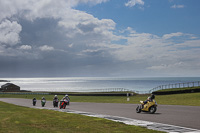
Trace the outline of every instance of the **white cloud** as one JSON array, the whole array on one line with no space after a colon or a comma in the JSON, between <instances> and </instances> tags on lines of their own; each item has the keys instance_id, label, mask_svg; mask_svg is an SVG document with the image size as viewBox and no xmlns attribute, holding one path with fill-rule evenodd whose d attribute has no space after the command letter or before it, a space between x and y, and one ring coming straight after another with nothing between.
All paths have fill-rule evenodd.
<instances>
[{"instance_id":1,"label":"white cloud","mask_svg":"<svg viewBox=\"0 0 200 133\"><path fill-rule=\"evenodd\" d=\"M32 46L28 45L23 45L19 47L19 49L26 50L31 50L32 48Z\"/></svg>"},{"instance_id":2,"label":"white cloud","mask_svg":"<svg viewBox=\"0 0 200 133\"><path fill-rule=\"evenodd\" d=\"M87 4L88 3L94 5L98 4L109 1L110 0L68 0L67 3L71 5L71 7L77 6L79 3L83 3Z\"/></svg>"},{"instance_id":3,"label":"white cloud","mask_svg":"<svg viewBox=\"0 0 200 133\"><path fill-rule=\"evenodd\" d=\"M175 9L178 8L184 8L186 6L182 5L175 5L177 4L173 5L170 7Z\"/></svg>"},{"instance_id":4,"label":"white cloud","mask_svg":"<svg viewBox=\"0 0 200 133\"><path fill-rule=\"evenodd\" d=\"M156 70L160 70L173 69L179 68L185 65L184 64L183 62L176 62L178 63L170 64L160 64L162 65L148 67L147 69Z\"/></svg>"},{"instance_id":5,"label":"white cloud","mask_svg":"<svg viewBox=\"0 0 200 133\"><path fill-rule=\"evenodd\" d=\"M57 1L53 0L45 0L37 1L31 0L23 1L25 0L20 0L17 2L13 1L15 0L11 0L7 2L3 1L0 6L0 11L2 11L0 15L0 20L9 17L7 18L17 17L21 18L26 19L33 22L37 19L46 18L58 20L58 26L60 26L65 33L67 38L68 37L73 37L77 34L88 35L86 34L94 35L102 37L102 35L105 39L109 39L112 38L116 39L116 36L114 36L112 30L114 30L116 25L114 21L110 19L102 19L100 20L92 15L85 12L73 9L73 7L74 7L81 3L91 4L93 5L109 1L107 0L66 0L61 0ZM4 8L9 6L9 10Z\"/></svg>"},{"instance_id":6,"label":"white cloud","mask_svg":"<svg viewBox=\"0 0 200 133\"><path fill-rule=\"evenodd\" d=\"M184 74L184 69L190 71L191 71L194 66L200 66L199 61L200 63L200 58L198 58L199 53L200 49L200 39L189 40L191 39L191 35L187 36L186 37L187 34L182 33L178 32L180 33L175 33L167 34L162 37L147 33L131 33L126 37L127 41L127 45L118 45L118 47L114 46L110 46L111 49L116 49L112 51L110 51L115 58L127 62L134 62L134 64L143 64L144 69L157 71L159 73L161 69L162 71L167 73L164 74L170 73L174 73L178 74L179 70L183 72ZM176 38L172 38L175 37L184 37L185 39L180 43L176 42ZM171 38L171 40L170 41L167 39Z\"/></svg>"},{"instance_id":7,"label":"white cloud","mask_svg":"<svg viewBox=\"0 0 200 133\"><path fill-rule=\"evenodd\" d=\"M20 40L19 33L20 33L22 29L21 25L16 22L17 21L12 21L12 22L8 20L5 20L1 22L0 25L0 43L3 43L9 45L16 45Z\"/></svg>"},{"instance_id":8,"label":"white cloud","mask_svg":"<svg viewBox=\"0 0 200 133\"><path fill-rule=\"evenodd\" d=\"M118 36L114 34L116 26L116 23L110 19L100 19L96 18L92 15L82 11L76 10L73 8L80 3L93 5L109 1L107 0L61 0L57 1L53 0L42 0L38 1L32 0L18 0L17 2L14 0L6 0L1 2L0 7L0 45L0 56L17 56L24 57L24 56L35 59L42 58L53 58L52 60L58 59L63 63L65 59L63 58L68 58L68 61L75 62L82 67L81 65L91 65L95 66L97 62L107 64L111 66L117 66L122 67L121 63L132 71L131 69L136 66L144 70L160 71L159 70L170 72L173 68L174 71L181 69L181 70L192 68L193 66L200 67L199 50L200 52L200 40L196 37L181 32L171 33L160 36L148 33L139 33L130 27L120 31ZM33 24L38 23L37 28L32 31L31 28L22 34L23 40L27 39L24 44L33 44L31 45L24 45L20 44L20 38L19 34L22 30L22 26L18 23L24 21L24 19L32 24L29 25L37 27ZM144 0L130 0L124 5L131 7L138 5L144 5ZM53 20L54 24L50 30L44 26L43 20ZM60 52L55 54L55 56L43 51L49 51ZM57 40L53 40L51 37L59 36L59 35L63 36ZM119 41L123 40L121 44L114 44L115 40ZM181 8L181 6L176 5L171 8ZM181 42L176 40L179 36L182 39ZM28 42L30 38L30 36L33 42ZM88 55L86 60L83 55ZM51 44L49 45L45 45L41 46L41 44ZM48 33L52 30L52 34ZM5 44L9 44L8 48ZM46 40L42 42L45 37ZM113 62L117 64L112 65ZM39 45L39 48L35 48ZM40 26L43 28L38 28ZM49 40L49 42L44 42Z\"/></svg>"},{"instance_id":9,"label":"white cloud","mask_svg":"<svg viewBox=\"0 0 200 133\"><path fill-rule=\"evenodd\" d=\"M66 38L69 38L74 39L80 43L82 40L76 39L74 38L80 38L80 34L84 39L85 41L84 45L90 45L90 43L94 44L98 42L99 41L107 41L116 40L119 38L112 33L115 28L116 23L113 20L109 19L102 19L100 20L92 15L82 11L76 10L72 8L76 6L80 3L91 4L93 5L109 1L107 0L68 0L69 1L63 0L56 1L52 0L43 0L39 1L29 0L25 1L23 0L19 0L16 2L13 0L9 0L8 2L6 1L1 2L0 9L0 17L0 21L3 19L8 18L13 19L11 18L25 19L29 21L32 21L33 24L36 19L53 19L57 21L58 27L54 27L56 28L60 28L62 33L66 35ZM17 31L16 37L20 37L19 36ZM92 42L90 42L91 38L94 38ZM12 39L14 41L12 44L17 41ZM20 40L20 38L18 38L18 43ZM4 7L9 7L8 9Z\"/></svg>"},{"instance_id":10,"label":"white cloud","mask_svg":"<svg viewBox=\"0 0 200 133\"><path fill-rule=\"evenodd\" d=\"M194 40L187 40L182 43L176 44L177 49L178 48L182 48L181 47L183 48L185 47L196 48L194 49L200 48L200 40L199 40L195 38Z\"/></svg>"},{"instance_id":11,"label":"white cloud","mask_svg":"<svg viewBox=\"0 0 200 133\"><path fill-rule=\"evenodd\" d=\"M48 46L49 45L44 45L38 48L42 51L50 51L54 50L54 47Z\"/></svg>"},{"instance_id":12,"label":"white cloud","mask_svg":"<svg viewBox=\"0 0 200 133\"><path fill-rule=\"evenodd\" d=\"M163 35L163 39L169 39L173 37L177 37L185 35L183 34L185 33L178 32L176 33L172 33Z\"/></svg>"},{"instance_id":13,"label":"white cloud","mask_svg":"<svg viewBox=\"0 0 200 133\"><path fill-rule=\"evenodd\" d=\"M140 5L144 5L144 1L142 0L129 0L126 4L125 2L125 6L130 7L132 7L136 5L136 4Z\"/></svg>"}]
</instances>

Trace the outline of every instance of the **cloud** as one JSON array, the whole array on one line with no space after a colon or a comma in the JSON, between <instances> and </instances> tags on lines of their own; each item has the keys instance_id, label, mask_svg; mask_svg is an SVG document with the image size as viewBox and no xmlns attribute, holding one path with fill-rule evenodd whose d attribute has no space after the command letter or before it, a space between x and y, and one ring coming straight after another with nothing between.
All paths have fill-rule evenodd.
<instances>
[{"instance_id":1,"label":"cloud","mask_svg":"<svg viewBox=\"0 0 200 133\"><path fill-rule=\"evenodd\" d=\"M0 43L2 43L8 45L17 45L15 44L19 43L20 39L19 34L20 33L22 29L21 25L16 22L17 21L12 21L12 22L8 20L5 20L1 22L0 25Z\"/></svg>"},{"instance_id":2,"label":"cloud","mask_svg":"<svg viewBox=\"0 0 200 133\"><path fill-rule=\"evenodd\" d=\"M147 69L156 70L161 71L159 70L164 70L168 69L172 70L170 69L176 69L178 66L179 68L185 65L184 64L183 62L176 62L178 63L170 64L160 64L162 65L148 67Z\"/></svg>"},{"instance_id":3,"label":"cloud","mask_svg":"<svg viewBox=\"0 0 200 133\"><path fill-rule=\"evenodd\" d=\"M24 50L31 50L33 48L29 45L23 45L19 47L19 49Z\"/></svg>"},{"instance_id":4,"label":"cloud","mask_svg":"<svg viewBox=\"0 0 200 133\"><path fill-rule=\"evenodd\" d=\"M191 35L185 34L180 32L168 34L162 35L164 36L159 36L147 33L139 33L135 32L137 33L131 33L126 37L127 41L127 45L111 45L110 48L115 50L109 51L113 54L112 55L116 57L116 59L120 60L123 62L132 62L132 65L136 66L140 64L144 71L152 70L156 73L161 73L165 75L169 75L172 74L177 75L185 73L184 71L190 72L194 74L197 69L197 66L200 67L200 63L196 63L200 61L200 60L197 55L199 55L200 45L199 46L200 39L194 38L196 39L192 39ZM181 42L177 42L177 41L176 37L180 37L186 39Z\"/></svg>"},{"instance_id":5,"label":"cloud","mask_svg":"<svg viewBox=\"0 0 200 133\"><path fill-rule=\"evenodd\" d=\"M142 0L129 0L126 4L125 2L125 6L130 7L132 7L136 5L136 4L140 5L144 5L144 1Z\"/></svg>"},{"instance_id":6,"label":"cloud","mask_svg":"<svg viewBox=\"0 0 200 133\"><path fill-rule=\"evenodd\" d=\"M44 45L38 48L42 51L50 51L54 50L54 47L48 46L49 45Z\"/></svg>"},{"instance_id":7,"label":"cloud","mask_svg":"<svg viewBox=\"0 0 200 133\"><path fill-rule=\"evenodd\" d=\"M163 39L169 39L173 37L179 37L185 35L183 33L179 32L175 33L172 33L163 35Z\"/></svg>"},{"instance_id":8,"label":"cloud","mask_svg":"<svg viewBox=\"0 0 200 133\"><path fill-rule=\"evenodd\" d=\"M170 7L175 9L178 8L184 8L186 6L182 5L175 5L177 4L173 5Z\"/></svg>"},{"instance_id":9,"label":"cloud","mask_svg":"<svg viewBox=\"0 0 200 133\"><path fill-rule=\"evenodd\" d=\"M119 75L140 76L152 74L163 72L167 75L173 70L174 74L179 72L180 69L184 76L184 69L194 73L199 69L200 65L199 53L200 49L200 39L196 36L179 32L171 33L161 36L149 33L139 33L130 27L117 31L116 26L117 24L111 19L99 19L92 15L76 9L75 7L80 4L87 4L94 5L109 1L107 0L61 0L57 1L53 0L43 0L39 1L31 0L23 1L25 0L9 0L1 2L0 9L0 60L5 67L1 66L0 69L14 72L20 75L22 73L35 75L34 71L43 76L43 74L49 75L49 71L58 76L114 76ZM144 0L130 0L124 5L131 7L138 5L144 5ZM0 71L1 75L4 71ZM8 68L5 66L11 66Z\"/></svg>"},{"instance_id":10,"label":"cloud","mask_svg":"<svg viewBox=\"0 0 200 133\"><path fill-rule=\"evenodd\" d=\"M86 4L88 3L94 5L98 4L109 1L110 0L68 0L68 4L72 5L70 6L72 7L76 6L81 3Z\"/></svg>"}]
</instances>

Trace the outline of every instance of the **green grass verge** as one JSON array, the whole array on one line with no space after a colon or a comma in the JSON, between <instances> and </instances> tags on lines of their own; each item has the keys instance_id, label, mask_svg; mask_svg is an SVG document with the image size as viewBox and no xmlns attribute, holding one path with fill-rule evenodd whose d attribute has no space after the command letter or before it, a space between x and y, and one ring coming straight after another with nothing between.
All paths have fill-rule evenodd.
<instances>
[{"instance_id":1,"label":"green grass verge","mask_svg":"<svg viewBox=\"0 0 200 133\"><path fill-rule=\"evenodd\" d=\"M3 133L28 133L26 132L33 133L50 133L54 132L61 133L65 132L70 133L104 133L139 133L137 132L154 133L158 132L160 131L149 130L145 128L141 127L126 125L122 123L118 122L115 122L108 120L100 118L90 117L80 115L61 112L42 109L35 109L23 107L18 106L2 102L0 102L0 132Z\"/></svg>"},{"instance_id":2,"label":"green grass verge","mask_svg":"<svg viewBox=\"0 0 200 133\"><path fill-rule=\"evenodd\" d=\"M74 102L87 102L106 103L124 103L135 104L139 103L140 100L146 100L146 98L150 95L138 95L129 97L131 101L127 101L127 97L125 96L70 96L71 101ZM171 105L179 105L196 106L200 106L200 93L185 93L183 94L164 95L156 95L156 98L155 98L158 104ZM6 97L15 98L26 98L31 99L34 97L36 97L39 101L43 95L18 95L4 94L0 94L0 98ZM44 95L46 99L48 100L52 100L54 96L55 95ZM58 96L60 100L63 96L58 95Z\"/></svg>"},{"instance_id":3,"label":"green grass verge","mask_svg":"<svg viewBox=\"0 0 200 133\"><path fill-rule=\"evenodd\" d=\"M156 91L154 92L163 92L176 91L182 91L187 90L200 89L200 87L186 87L184 88L176 88L164 89Z\"/></svg>"}]
</instances>

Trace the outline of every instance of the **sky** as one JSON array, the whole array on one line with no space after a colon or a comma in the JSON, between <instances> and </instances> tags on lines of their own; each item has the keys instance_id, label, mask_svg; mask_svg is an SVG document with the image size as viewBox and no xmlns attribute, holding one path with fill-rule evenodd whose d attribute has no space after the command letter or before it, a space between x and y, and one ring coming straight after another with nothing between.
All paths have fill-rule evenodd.
<instances>
[{"instance_id":1,"label":"sky","mask_svg":"<svg viewBox=\"0 0 200 133\"><path fill-rule=\"evenodd\" d=\"M200 15L199 0L61 0L57 1L53 0L0 0L0 77L199 77L200 71Z\"/></svg>"}]
</instances>

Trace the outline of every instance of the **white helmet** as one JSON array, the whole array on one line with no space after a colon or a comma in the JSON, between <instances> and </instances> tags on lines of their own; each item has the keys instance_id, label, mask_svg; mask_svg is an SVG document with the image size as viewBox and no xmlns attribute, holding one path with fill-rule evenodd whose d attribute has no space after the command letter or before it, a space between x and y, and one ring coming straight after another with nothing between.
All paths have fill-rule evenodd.
<instances>
[{"instance_id":1,"label":"white helmet","mask_svg":"<svg viewBox=\"0 0 200 133\"><path fill-rule=\"evenodd\" d=\"M66 97L68 97L67 93L65 96Z\"/></svg>"},{"instance_id":2,"label":"white helmet","mask_svg":"<svg viewBox=\"0 0 200 133\"><path fill-rule=\"evenodd\" d=\"M54 96L57 97L57 95Z\"/></svg>"}]
</instances>

